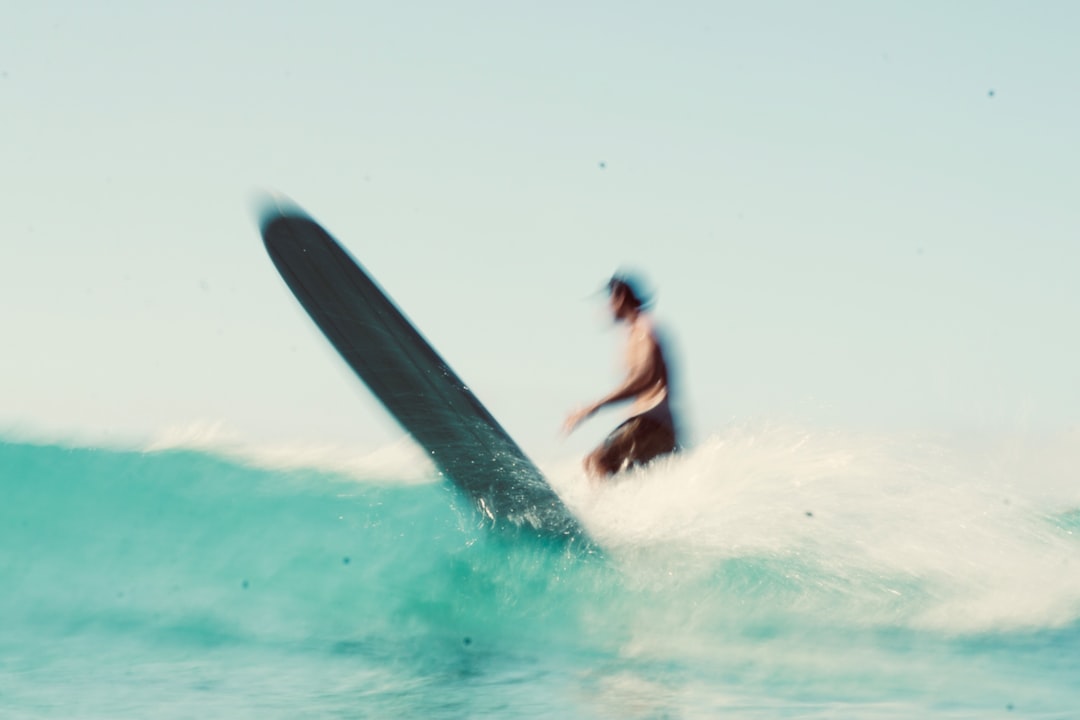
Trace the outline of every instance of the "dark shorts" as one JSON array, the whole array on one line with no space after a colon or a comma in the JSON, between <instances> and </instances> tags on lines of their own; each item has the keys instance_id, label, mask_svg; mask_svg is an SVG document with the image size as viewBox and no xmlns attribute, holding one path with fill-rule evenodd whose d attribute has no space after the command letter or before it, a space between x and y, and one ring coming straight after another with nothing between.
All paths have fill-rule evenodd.
<instances>
[{"instance_id":1,"label":"dark shorts","mask_svg":"<svg viewBox=\"0 0 1080 720\"><path fill-rule=\"evenodd\" d=\"M610 472L619 472L635 465L645 464L659 456L675 451L677 447L676 435L671 427L644 416L635 416L618 426L608 437L600 449L599 460Z\"/></svg>"}]
</instances>

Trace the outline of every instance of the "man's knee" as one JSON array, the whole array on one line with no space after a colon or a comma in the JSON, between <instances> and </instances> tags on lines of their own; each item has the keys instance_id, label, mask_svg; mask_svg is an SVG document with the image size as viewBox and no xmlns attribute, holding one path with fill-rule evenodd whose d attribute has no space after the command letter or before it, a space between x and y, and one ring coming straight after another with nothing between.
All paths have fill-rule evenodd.
<instances>
[{"instance_id":1,"label":"man's knee","mask_svg":"<svg viewBox=\"0 0 1080 720\"><path fill-rule=\"evenodd\" d=\"M586 456L583 462L584 468L588 475L595 478L602 478L611 476L620 468L612 467L610 462L606 455L606 448L602 447Z\"/></svg>"}]
</instances>

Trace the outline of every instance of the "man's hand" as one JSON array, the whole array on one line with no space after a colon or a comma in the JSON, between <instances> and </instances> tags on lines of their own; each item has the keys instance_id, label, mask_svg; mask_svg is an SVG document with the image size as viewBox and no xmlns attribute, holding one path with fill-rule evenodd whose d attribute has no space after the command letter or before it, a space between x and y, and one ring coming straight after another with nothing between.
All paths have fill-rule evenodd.
<instances>
[{"instance_id":1,"label":"man's hand","mask_svg":"<svg viewBox=\"0 0 1080 720\"><path fill-rule=\"evenodd\" d=\"M594 404L586 407L576 410L569 415L565 421L563 427L564 434L568 435L583 421L595 413L598 409Z\"/></svg>"}]
</instances>

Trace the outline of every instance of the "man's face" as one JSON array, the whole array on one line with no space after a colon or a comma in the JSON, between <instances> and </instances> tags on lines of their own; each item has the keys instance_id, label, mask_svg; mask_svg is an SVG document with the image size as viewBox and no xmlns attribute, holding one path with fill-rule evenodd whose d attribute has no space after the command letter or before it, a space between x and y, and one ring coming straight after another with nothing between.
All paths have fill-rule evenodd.
<instances>
[{"instance_id":1,"label":"man's face","mask_svg":"<svg viewBox=\"0 0 1080 720\"><path fill-rule=\"evenodd\" d=\"M611 293L609 297L609 305L614 321L620 321L624 319L628 316L629 305L626 292L620 288L616 288Z\"/></svg>"}]
</instances>

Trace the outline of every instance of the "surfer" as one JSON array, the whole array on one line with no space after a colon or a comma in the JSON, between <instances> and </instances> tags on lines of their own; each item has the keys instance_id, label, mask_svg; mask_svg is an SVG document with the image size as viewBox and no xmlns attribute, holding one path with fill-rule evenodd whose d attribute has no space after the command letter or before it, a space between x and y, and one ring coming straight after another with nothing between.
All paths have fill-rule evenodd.
<instances>
[{"instance_id":1,"label":"surfer","mask_svg":"<svg viewBox=\"0 0 1080 720\"><path fill-rule=\"evenodd\" d=\"M585 471L594 479L609 477L633 466L644 464L662 455L675 451L678 447L676 425L671 407L669 368L638 284L633 278L616 274L607 284L609 307L615 321L625 323L628 331L625 358L627 377L614 391L593 403L571 413L565 421L564 430L568 433L605 406L625 401L632 401L630 418L617 427L604 442L584 459Z\"/></svg>"}]
</instances>

